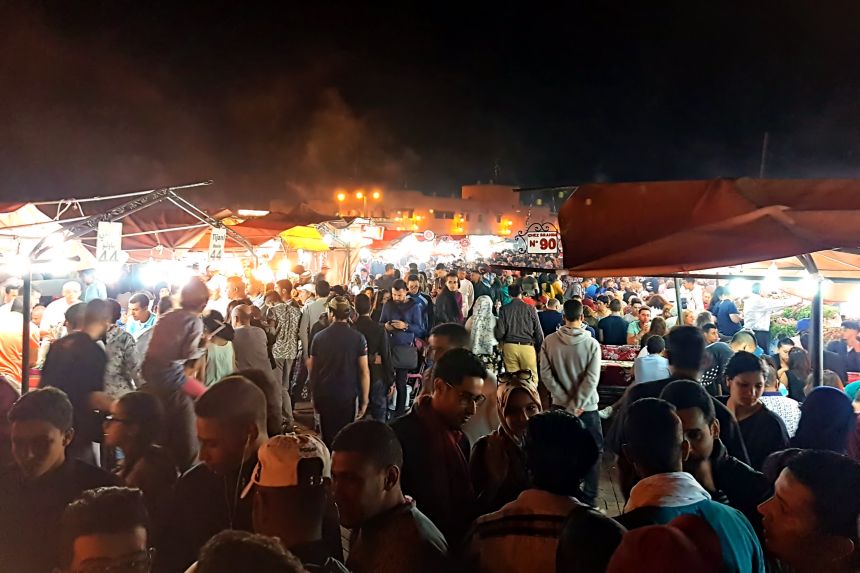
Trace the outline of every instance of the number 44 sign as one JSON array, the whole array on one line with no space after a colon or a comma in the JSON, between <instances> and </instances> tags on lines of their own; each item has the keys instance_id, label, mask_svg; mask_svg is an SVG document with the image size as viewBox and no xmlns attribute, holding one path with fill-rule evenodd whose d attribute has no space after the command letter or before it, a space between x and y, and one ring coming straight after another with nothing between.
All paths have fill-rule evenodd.
<instances>
[{"instance_id":1,"label":"number 44 sign","mask_svg":"<svg viewBox=\"0 0 860 573\"><path fill-rule=\"evenodd\" d=\"M528 254L554 254L558 253L559 239L559 234L556 232L528 232L525 236L525 240Z\"/></svg>"}]
</instances>

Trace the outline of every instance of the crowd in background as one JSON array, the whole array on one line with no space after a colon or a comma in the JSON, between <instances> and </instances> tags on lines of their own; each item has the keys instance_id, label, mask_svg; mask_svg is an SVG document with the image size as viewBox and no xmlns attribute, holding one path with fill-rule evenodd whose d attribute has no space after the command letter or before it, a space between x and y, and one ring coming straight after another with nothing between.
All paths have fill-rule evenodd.
<instances>
[{"instance_id":1,"label":"crowd in background","mask_svg":"<svg viewBox=\"0 0 860 573\"><path fill-rule=\"evenodd\" d=\"M9 286L0 313L0 569L25 573L130 571L429 572L836 571L859 569L860 439L857 426L860 325L847 319L825 354L825 385L813 385L808 352L808 325L800 323L796 338L769 339L771 313L801 301L754 287L750 297L737 302L724 287L691 278L682 283L679 301L672 283L649 277L575 278L549 270L558 261L538 259L536 273L507 267L536 261L505 253L491 260L363 264L349 281L297 269L293 279L265 285L249 277L195 277L178 292L134 293L123 306L89 273L64 285L62 296L34 314L32 352L38 388L20 396L22 298ZM624 392L609 402L600 391L608 364L632 362ZM610 464L626 502L618 516L600 501Z\"/></svg>"}]
</instances>

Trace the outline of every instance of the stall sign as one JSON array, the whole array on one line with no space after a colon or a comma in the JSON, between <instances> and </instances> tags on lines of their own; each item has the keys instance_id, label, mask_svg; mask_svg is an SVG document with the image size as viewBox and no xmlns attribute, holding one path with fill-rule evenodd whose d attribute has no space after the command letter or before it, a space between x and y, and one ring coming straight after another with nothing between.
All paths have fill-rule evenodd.
<instances>
[{"instance_id":1,"label":"stall sign","mask_svg":"<svg viewBox=\"0 0 860 573\"><path fill-rule=\"evenodd\" d=\"M107 222L103 221L98 223L97 233L96 256L97 262L102 263L116 263L120 262L120 256L123 226L121 222Z\"/></svg>"},{"instance_id":2,"label":"stall sign","mask_svg":"<svg viewBox=\"0 0 860 573\"><path fill-rule=\"evenodd\" d=\"M551 232L530 232L525 235L525 240L528 254L557 254L559 247L559 233L550 231Z\"/></svg>"},{"instance_id":3,"label":"stall sign","mask_svg":"<svg viewBox=\"0 0 860 573\"><path fill-rule=\"evenodd\" d=\"M220 261L223 257L225 241L226 241L227 229L223 227L212 228L208 257L209 261Z\"/></svg>"}]
</instances>

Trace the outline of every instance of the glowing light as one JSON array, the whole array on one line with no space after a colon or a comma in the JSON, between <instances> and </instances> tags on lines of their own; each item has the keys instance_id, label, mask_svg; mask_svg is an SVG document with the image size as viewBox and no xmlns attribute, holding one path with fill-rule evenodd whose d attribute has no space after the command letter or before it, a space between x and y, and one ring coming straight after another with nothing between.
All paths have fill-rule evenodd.
<instances>
[{"instance_id":1,"label":"glowing light","mask_svg":"<svg viewBox=\"0 0 860 573\"><path fill-rule=\"evenodd\" d=\"M763 288L766 292L771 292L776 291L779 287L780 283L777 266L773 261L765 272L765 279L762 284Z\"/></svg>"},{"instance_id":2,"label":"glowing light","mask_svg":"<svg viewBox=\"0 0 860 573\"><path fill-rule=\"evenodd\" d=\"M355 194L356 199L362 200L365 196L364 191L360 189L361 190L357 190Z\"/></svg>"},{"instance_id":3,"label":"glowing light","mask_svg":"<svg viewBox=\"0 0 860 573\"><path fill-rule=\"evenodd\" d=\"M122 277L122 265L118 263L97 263L95 270L96 276L102 281L107 284L114 284Z\"/></svg>"},{"instance_id":4,"label":"glowing light","mask_svg":"<svg viewBox=\"0 0 860 573\"><path fill-rule=\"evenodd\" d=\"M346 198L346 193L345 193L341 191L337 193L336 197L339 202L343 202Z\"/></svg>"},{"instance_id":5,"label":"glowing light","mask_svg":"<svg viewBox=\"0 0 860 573\"><path fill-rule=\"evenodd\" d=\"M264 283L274 282L275 278L274 274L271 268L267 265L261 265L252 271L252 275L258 280Z\"/></svg>"},{"instance_id":6,"label":"glowing light","mask_svg":"<svg viewBox=\"0 0 860 573\"><path fill-rule=\"evenodd\" d=\"M380 190L376 189L374 189L372 193L372 197L374 200L378 200L380 199L382 194L381 194Z\"/></svg>"},{"instance_id":7,"label":"glowing light","mask_svg":"<svg viewBox=\"0 0 860 573\"><path fill-rule=\"evenodd\" d=\"M268 210L241 209L240 209L236 213L241 217L261 217L265 216L269 214Z\"/></svg>"},{"instance_id":8,"label":"glowing light","mask_svg":"<svg viewBox=\"0 0 860 573\"><path fill-rule=\"evenodd\" d=\"M728 288L731 295L735 297L739 297L748 296L751 292L752 283L748 279L742 278L731 279L728 285Z\"/></svg>"}]
</instances>

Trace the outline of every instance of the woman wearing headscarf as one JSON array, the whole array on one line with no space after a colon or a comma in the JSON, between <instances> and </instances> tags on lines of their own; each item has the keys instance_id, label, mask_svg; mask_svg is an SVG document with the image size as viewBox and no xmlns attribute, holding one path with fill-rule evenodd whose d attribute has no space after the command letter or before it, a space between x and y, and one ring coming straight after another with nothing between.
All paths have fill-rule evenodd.
<instances>
[{"instance_id":1,"label":"woman wearing headscarf","mask_svg":"<svg viewBox=\"0 0 860 573\"><path fill-rule=\"evenodd\" d=\"M470 333L470 350L480 358L487 367L494 367L494 350L498 343L494 335L494 331L496 323L496 318L493 313L493 301L488 295L481 295L475 302L472 315L467 321L465 327Z\"/></svg>"},{"instance_id":2,"label":"woman wearing headscarf","mask_svg":"<svg viewBox=\"0 0 860 573\"><path fill-rule=\"evenodd\" d=\"M542 408L536 385L529 370L515 373L506 373L500 376L497 392L497 402L500 421L500 428L475 442L470 459L470 471L473 487L477 496L481 514L491 513L517 498L530 484L522 448L522 443L529 418L541 412Z\"/></svg>"},{"instance_id":3,"label":"woman wearing headscarf","mask_svg":"<svg viewBox=\"0 0 860 573\"><path fill-rule=\"evenodd\" d=\"M791 446L803 449L816 449L827 450L842 454L846 453L849 435L856 429L856 416L851 401L845 393L835 388L824 386L816 388L808 395L801 408L801 416L795 436L791 440Z\"/></svg>"}]
</instances>

